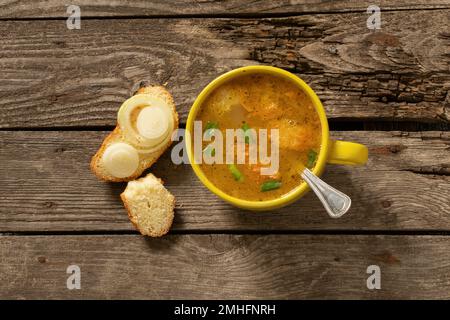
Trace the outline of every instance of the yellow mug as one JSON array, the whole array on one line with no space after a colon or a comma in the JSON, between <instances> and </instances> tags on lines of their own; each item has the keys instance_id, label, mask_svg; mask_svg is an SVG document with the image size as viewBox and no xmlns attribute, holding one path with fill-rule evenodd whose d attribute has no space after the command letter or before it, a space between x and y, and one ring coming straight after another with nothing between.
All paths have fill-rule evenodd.
<instances>
[{"instance_id":1,"label":"yellow mug","mask_svg":"<svg viewBox=\"0 0 450 320\"><path fill-rule=\"evenodd\" d=\"M320 176L325 168L326 163L349 165L363 165L367 162L368 156L368 151L367 147L361 144L351 142L331 140L329 137L329 129L326 114L321 102L316 94L305 82L295 75L289 72L279 68L268 66L248 66L232 70L220 76L207 85L198 96L192 106L187 119L185 141L190 163L195 173L202 183L212 192L224 200L240 208L257 211L270 210L279 208L288 205L302 197L309 189L308 185L304 182L288 193L276 199L261 201L252 201L236 198L225 193L210 182L198 165L194 160L193 134L194 122L203 103L210 93L223 84L233 78L238 77L244 74L261 73L283 77L288 79L295 83L308 95L316 109L320 119L322 131L322 136L321 147L316 164L313 170L314 174Z\"/></svg>"}]
</instances>

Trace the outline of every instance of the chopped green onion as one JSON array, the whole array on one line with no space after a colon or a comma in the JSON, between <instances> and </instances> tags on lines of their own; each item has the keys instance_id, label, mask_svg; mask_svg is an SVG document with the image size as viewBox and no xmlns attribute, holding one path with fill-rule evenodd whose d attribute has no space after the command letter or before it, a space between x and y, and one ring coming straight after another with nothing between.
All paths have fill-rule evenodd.
<instances>
[{"instance_id":1,"label":"chopped green onion","mask_svg":"<svg viewBox=\"0 0 450 320\"><path fill-rule=\"evenodd\" d=\"M211 145L208 145L203 151L205 154L211 157L214 157L215 155L215 148L211 147Z\"/></svg>"},{"instance_id":2,"label":"chopped green onion","mask_svg":"<svg viewBox=\"0 0 450 320\"><path fill-rule=\"evenodd\" d=\"M211 129L218 129L219 127L217 122L208 121L205 127L205 131Z\"/></svg>"},{"instance_id":3,"label":"chopped green onion","mask_svg":"<svg viewBox=\"0 0 450 320\"><path fill-rule=\"evenodd\" d=\"M244 176L243 175L239 170L235 164L229 164L228 167L229 170L233 176L236 181L242 182L244 180Z\"/></svg>"},{"instance_id":4,"label":"chopped green onion","mask_svg":"<svg viewBox=\"0 0 450 320\"><path fill-rule=\"evenodd\" d=\"M246 123L244 123L241 128L244 132L245 136L245 143L248 144L250 143L250 136L247 134L246 133L250 128L250 126Z\"/></svg>"},{"instance_id":5,"label":"chopped green onion","mask_svg":"<svg viewBox=\"0 0 450 320\"><path fill-rule=\"evenodd\" d=\"M307 167L310 168L314 167L317 157L317 152L311 149L308 153L307 158L308 158L307 163Z\"/></svg>"},{"instance_id":6,"label":"chopped green onion","mask_svg":"<svg viewBox=\"0 0 450 320\"><path fill-rule=\"evenodd\" d=\"M207 139L211 138L214 131L214 130L218 129L218 124L219 123L215 122L208 121L205 127L204 134Z\"/></svg>"},{"instance_id":7,"label":"chopped green onion","mask_svg":"<svg viewBox=\"0 0 450 320\"><path fill-rule=\"evenodd\" d=\"M282 184L281 181L274 180L270 180L265 182L261 185L261 191L264 192L270 191L273 190L280 188Z\"/></svg>"}]
</instances>

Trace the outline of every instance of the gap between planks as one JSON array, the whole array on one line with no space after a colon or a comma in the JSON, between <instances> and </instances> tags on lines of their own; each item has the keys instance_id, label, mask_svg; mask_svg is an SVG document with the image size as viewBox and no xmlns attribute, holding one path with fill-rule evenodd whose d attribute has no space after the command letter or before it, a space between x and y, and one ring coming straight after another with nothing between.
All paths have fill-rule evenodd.
<instances>
[{"instance_id":1,"label":"gap between planks","mask_svg":"<svg viewBox=\"0 0 450 320\"><path fill-rule=\"evenodd\" d=\"M342 120L328 119L329 131L400 131L409 132L432 131L450 131L450 123L430 123L427 121L422 122L418 121L375 121ZM103 126L66 126L44 127L24 127L0 128L0 131L82 131L112 131L116 126L106 125ZM184 122L179 124L179 129L185 129L186 125Z\"/></svg>"},{"instance_id":2,"label":"gap between planks","mask_svg":"<svg viewBox=\"0 0 450 320\"><path fill-rule=\"evenodd\" d=\"M120 5L111 5L110 1L103 0L91 1L83 1L81 7L83 18L87 17L92 19L115 18L184 18L203 18L240 17L238 18L281 17L293 15L350 13L366 12L367 8L374 3L370 1L360 1L348 0L329 2L331 1L285 0L261 1L257 0L253 1L230 0L226 1L205 1L201 2L192 0L185 1L175 0L169 2L160 0L145 2L133 0L121 1ZM49 0L37 5L32 1L23 0L19 5L13 2L0 5L0 19L63 19L67 18L66 6L55 0ZM406 1L402 0L386 0L380 6L383 12L421 10L438 10L450 7L448 1L442 0L427 1L423 0Z\"/></svg>"},{"instance_id":3,"label":"gap between planks","mask_svg":"<svg viewBox=\"0 0 450 320\"><path fill-rule=\"evenodd\" d=\"M235 18L240 19L252 19L281 18L298 17L310 15L324 15L347 14L363 13L366 14L366 9L359 9L338 10L330 11L285 12L275 13L230 13L196 14L181 14L139 15L122 15L100 16L82 16L82 20L145 20L168 19L231 19ZM11 18L4 18L0 17L0 21L50 21L67 20L68 15L64 16L35 17ZM437 6L439 7L427 8L394 8L382 9L383 14L384 13L411 11L438 11L450 9L450 6Z\"/></svg>"},{"instance_id":4,"label":"gap between planks","mask_svg":"<svg viewBox=\"0 0 450 320\"><path fill-rule=\"evenodd\" d=\"M248 235L252 236L277 235L311 235L342 236L405 236L433 236L450 237L450 230L381 230L317 230L313 229L309 230L234 230L200 230L191 229L189 230L172 230L165 236L178 236L201 235ZM137 231L127 230L94 230L72 231L57 230L47 231L28 231L6 232L0 232L0 237L19 236L17 237L56 236L122 236L127 235L131 236L136 235L142 235ZM146 239L153 239L150 237L143 236Z\"/></svg>"}]
</instances>

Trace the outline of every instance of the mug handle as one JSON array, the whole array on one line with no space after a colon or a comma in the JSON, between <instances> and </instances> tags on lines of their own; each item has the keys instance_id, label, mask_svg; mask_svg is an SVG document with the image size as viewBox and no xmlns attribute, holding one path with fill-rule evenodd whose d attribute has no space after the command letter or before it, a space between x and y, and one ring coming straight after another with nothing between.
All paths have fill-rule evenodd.
<instances>
[{"instance_id":1,"label":"mug handle","mask_svg":"<svg viewBox=\"0 0 450 320\"><path fill-rule=\"evenodd\" d=\"M352 165L366 165L368 158L368 148L364 145L358 143L336 140L330 140L330 146L329 151L328 158L327 162L331 164Z\"/></svg>"}]
</instances>

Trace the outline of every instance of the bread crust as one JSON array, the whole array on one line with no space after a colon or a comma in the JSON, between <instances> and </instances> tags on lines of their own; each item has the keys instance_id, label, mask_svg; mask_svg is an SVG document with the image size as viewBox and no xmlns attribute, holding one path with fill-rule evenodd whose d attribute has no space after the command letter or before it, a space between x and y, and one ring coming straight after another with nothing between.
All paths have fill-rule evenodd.
<instances>
[{"instance_id":1,"label":"bread crust","mask_svg":"<svg viewBox=\"0 0 450 320\"><path fill-rule=\"evenodd\" d=\"M95 176L104 181L113 182L126 182L134 180L143 174L143 172L156 162L161 155L167 150L172 143L171 139L157 151L151 153L151 157L146 158L145 156L140 155L139 165L137 170L130 176L123 178L118 178L107 174L102 168L101 161L103 154L108 146L115 141L126 141L118 124L117 123L115 129L105 138L100 147L91 160L90 167ZM139 89L136 94L146 93L144 94L153 94L164 99L172 109L172 114L174 122L174 130L178 129L179 123L178 113L177 113L175 104L173 98L164 86L147 86Z\"/></svg>"}]
</instances>

